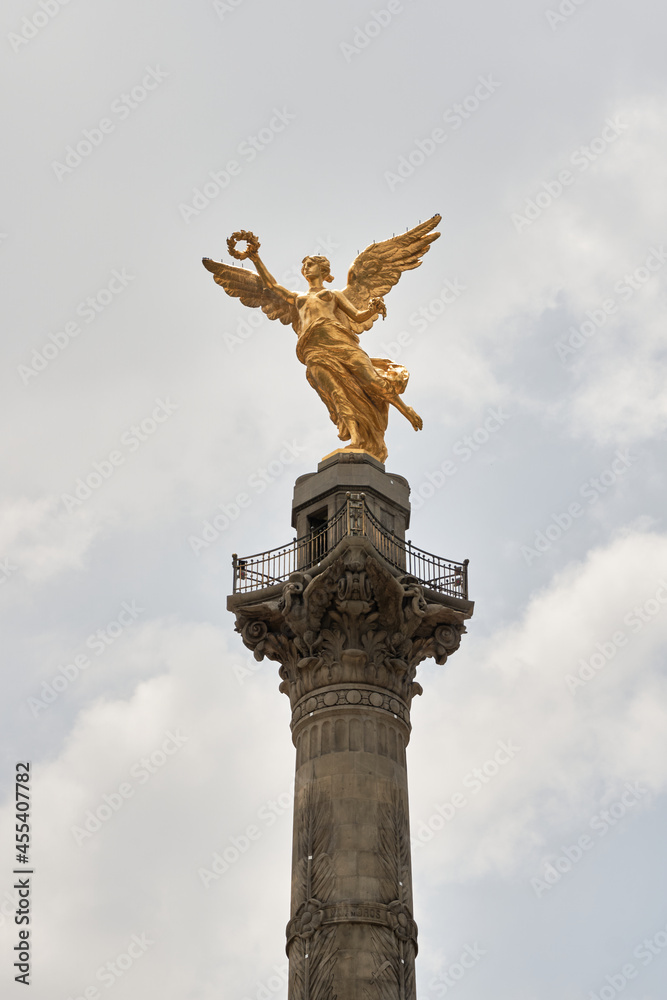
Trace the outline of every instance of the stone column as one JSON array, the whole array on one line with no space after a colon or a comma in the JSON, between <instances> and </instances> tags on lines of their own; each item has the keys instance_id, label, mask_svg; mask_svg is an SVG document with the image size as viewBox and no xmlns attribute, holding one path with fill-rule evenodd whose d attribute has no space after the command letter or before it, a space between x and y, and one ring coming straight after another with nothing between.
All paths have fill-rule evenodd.
<instances>
[{"instance_id":1,"label":"stone column","mask_svg":"<svg viewBox=\"0 0 667 1000\"><path fill-rule=\"evenodd\" d=\"M287 949L290 967L288 1000L415 1000L417 929L413 916L406 760L412 698L423 691L414 678L419 661L432 656L441 664L457 649L473 606L469 602L427 590L414 579L384 560L367 536L347 536L310 571L293 573L284 585L253 594L238 594L228 600L245 643L260 660L263 656L280 662L281 690L290 697L296 758L291 915L287 928Z\"/></svg>"},{"instance_id":2,"label":"stone column","mask_svg":"<svg viewBox=\"0 0 667 1000\"><path fill-rule=\"evenodd\" d=\"M296 696L291 730L297 753L296 766L291 918L287 930L287 948L290 959L290 1000L342 997L359 1000L371 997L414 999L414 961L417 950L417 928L413 918L407 784L405 750L410 736L409 705L412 684L401 683L400 666L387 668L371 651L352 647L340 651L337 669L310 669L304 693ZM371 556L355 545L342 556L348 595L336 599L336 612L355 617L361 593L372 600L365 563ZM331 636L332 642L349 640L345 625ZM361 638L373 641L374 633L360 623Z\"/></svg>"}]
</instances>

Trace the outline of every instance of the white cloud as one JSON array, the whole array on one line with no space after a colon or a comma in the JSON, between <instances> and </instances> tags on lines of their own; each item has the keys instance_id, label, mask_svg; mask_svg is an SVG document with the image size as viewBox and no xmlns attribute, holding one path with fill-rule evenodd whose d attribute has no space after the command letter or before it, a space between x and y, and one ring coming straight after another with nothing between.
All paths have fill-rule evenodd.
<instances>
[{"instance_id":1,"label":"white cloud","mask_svg":"<svg viewBox=\"0 0 667 1000\"><path fill-rule=\"evenodd\" d=\"M249 659L239 650L229 654L222 632L208 625L162 626L152 625L152 659L165 665L162 674L139 684L128 700L99 699L81 712L54 759L33 762L33 862L40 878L34 905L39 911L33 992L38 999L81 994L87 985L99 985L95 972L124 949L132 934L146 934L154 942L128 974L136 991L159 988L165 996L189 989L191 972L204 960L220 975L241 996L251 980L247 959L249 950L255 952L258 974L281 962L280 937L288 915L291 818L290 789L293 780L286 699L279 694L276 665L265 664L266 683L256 673L241 685L232 667ZM243 842L247 825L255 823L261 835L207 891L198 875L198 868L211 866L214 853ZM146 634L127 640L125 652L109 651L109 670L138 643L145 656ZM6 806L2 821L8 838L13 815ZM274 741L277 749L268 759L263 739ZM6 922L0 932L8 943L12 925ZM191 956L185 967L181 960L183 949ZM197 996L210 997L210 983Z\"/></svg>"},{"instance_id":2,"label":"white cloud","mask_svg":"<svg viewBox=\"0 0 667 1000\"><path fill-rule=\"evenodd\" d=\"M424 351L435 363L420 376L441 389L444 411L453 403L460 405L511 398L533 408L535 401L532 390L503 385L497 364L520 356L536 336L545 342L544 366L562 368L555 344L571 336L570 325L578 328L589 320L588 310L599 311L603 302L614 299L616 309L599 328L574 339L579 346L561 359L573 370L567 396L550 405L574 435L592 438L599 445L617 439L628 443L648 439L665 430L667 374L664 358L664 286L667 269L661 224L666 202L663 167L667 153L664 100L642 97L633 102L623 101L610 108L609 118L628 126L584 171L578 146L553 151L553 156L532 179L524 179L525 191L506 196L506 232L497 225L487 246L464 246L457 262L470 288L426 335L430 342ZM543 184L556 184L561 169L569 169L575 180L555 197L517 235L509 220L540 192L548 202ZM555 330L544 322L555 309L561 310L563 328ZM581 136L581 145L589 147L594 134ZM654 270L645 269L648 257Z\"/></svg>"},{"instance_id":3,"label":"white cloud","mask_svg":"<svg viewBox=\"0 0 667 1000\"><path fill-rule=\"evenodd\" d=\"M40 965L49 968L48 996L85 989L101 966L123 950L132 933L146 933L155 943L131 970L135 991L156 980L167 997L184 987L182 949L196 962L205 960L241 993L248 986L248 952L253 950L259 971L280 962L280 941L288 904L291 809L284 799L271 825L258 817L259 808L289 792L293 778L287 700L278 694L276 665L265 662L241 683L232 666L251 662L239 645L229 652L223 634L213 626L150 623L142 633L129 633L122 650L109 649L106 668L113 673L129 655L162 664L162 673L139 684L127 701L100 698L83 710L53 760L35 761L35 863L40 871ZM447 668L422 667L425 694L413 713L415 733L409 759L414 840L439 804L461 791L469 802L425 846L414 850L416 872L428 867L430 881L471 879L520 871L559 837L581 833L592 815L616 797L626 781L641 781L654 795L666 789L667 684L656 654L667 637L667 604L653 603L667 560L667 536L631 530L567 569L530 603L524 616L481 643L471 634ZM572 694L564 679L621 629L628 641L590 681ZM214 852L243 843L249 823L261 834L221 878L204 889L196 870L211 867ZM495 755L500 742L520 749L475 793L463 778ZM638 629L633 609L639 605L649 620ZM86 823L96 825L90 813L101 815L100 829L86 836ZM170 733L177 736L167 755L160 749ZM123 784L133 790L126 799L119 790ZM6 808L2 825L12 822Z\"/></svg>"},{"instance_id":4,"label":"white cloud","mask_svg":"<svg viewBox=\"0 0 667 1000\"><path fill-rule=\"evenodd\" d=\"M667 683L660 655L667 637L667 535L630 531L589 554L583 562L568 567L528 604L524 616L480 643L474 640L474 617L463 648L443 672L427 666L423 704L417 705L413 722L419 733L410 761L411 774L413 838L434 813L434 807L459 791L468 802L424 847L416 849L416 863L439 873L444 880L471 879L493 872L508 875L529 865L536 848L548 849L558 837L584 832L591 817L622 791L625 782L640 781L655 795L667 790ZM477 789L464 777L493 757L499 740L512 741L522 749ZM567 674L578 679L582 660L594 666L583 669L584 683L566 682Z\"/></svg>"},{"instance_id":5,"label":"white cloud","mask_svg":"<svg viewBox=\"0 0 667 1000\"><path fill-rule=\"evenodd\" d=\"M286 815L207 893L197 883L196 866L243 829L293 778L287 700L278 694L275 666L265 664L241 687L229 665L246 653L222 638L230 550L255 551L288 539L291 483L339 443L325 408L305 380L292 329L265 320L232 354L224 341L252 314L214 285L199 261L204 254L226 259L225 238L237 227L257 232L266 264L277 276L326 237L338 288L356 251L440 209L442 239L388 297L388 318L362 340L372 356L407 329L414 339L397 359L413 373L405 399L427 418L422 434L391 413L388 468L418 484L498 404L512 415L505 430L414 518L415 540L472 557L479 608L463 648L445 669L422 666L426 696L415 707L410 769L414 824L497 751L497 740L513 740L523 748L414 861L423 887L439 877L467 879L454 923L441 933L451 960L451 934L473 934L501 891L504 911L487 934L506 967L490 956L477 971L492 983L478 995L562 997L586 992L611 969L600 941L639 940L631 905L596 913L599 942L581 935L582 882L574 879L559 931L568 961L532 983L514 895L526 888L524 857L538 859L629 779L663 790L664 681L658 665L664 622L658 615L574 697L563 684L564 673L608 637L663 563L664 429L664 270L657 271L563 367L553 344L604 300L665 235L664 5L652 0L633 18L621 1L584 5L555 32L530 0L474 5L413 4L349 65L338 47L360 21L354 0L328 7L295 0L287 20L282 6L249 0L219 18L213 6L150 3L69 6L6 62L12 95L3 132L11 157L0 245L6 275L0 461L7 481L0 525L0 587L6 660L3 728L7 760L29 755L36 761L35 796L35 986L36 1000L77 998L101 964L123 951L131 933L154 933L156 943L114 988L113 998L252 999L283 954L289 891L290 818ZM517 549L610 463L617 447L643 455L621 487L608 491L564 539L527 570ZM77 848L69 830L177 725L191 738L90 841ZM118 615L125 599L147 610L47 711L33 719L24 702L86 647L86 636ZM50 162L97 125L116 96L140 80L149 64L170 74L162 86L59 183ZM517 235L510 218L616 115L630 127L532 225ZM492 74L501 87L391 193L383 174L443 122L443 112L470 94L481 74ZM656 843L639 857L617 838L619 872L636 865L641 915L664 904L652 874L660 855L658 820L641 800L641 833ZM186 539L244 489L253 502L197 560ZM243 169L188 226L177 206L236 155ZM70 515L61 499L120 447L125 461ZM270 121L274 104L297 116L252 162L238 146ZM180 406L135 452L121 440L130 426L150 418L157 396ZM468 289L420 332L409 318L456 278ZM248 478L278 459L285 439L305 448L261 494ZM49 363L26 382L17 369L47 347ZM122 267L135 278L108 303L109 275ZM633 528L587 557L589 546L627 523ZM90 295L105 307L89 323L80 307ZM442 906L416 917L440 933ZM64 348L62 331L76 319L81 329ZM533 598L523 616L515 608L517 593ZM535 934L551 942L554 927L535 923ZM3 954L9 954L13 927L3 924ZM11 15L6 31L20 29L24 12ZM548 580L571 557L580 561Z\"/></svg>"},{"instance_id":6,"label":"white cloud","mask_svg":"<svg viewBox=\"0 0 667 1000\"><path fill-rule=\"evenodd\" d=\"M91 510L83 509L68 515L57 497L45 497L37 501L17 500L4 506L0 511L0 551L13 567L12 572L18 572L30 582L40 583L68 569L82 569L88 548L102 528L99 518L94 516Z\"/></svg>"}]
</instances>

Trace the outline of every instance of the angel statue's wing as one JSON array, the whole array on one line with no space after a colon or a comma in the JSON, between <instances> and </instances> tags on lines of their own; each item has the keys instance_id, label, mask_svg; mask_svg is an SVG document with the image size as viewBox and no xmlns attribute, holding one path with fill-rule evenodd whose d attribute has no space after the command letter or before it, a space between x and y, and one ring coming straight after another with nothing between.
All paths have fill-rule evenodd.
<instances>
[{"instance_id":1,"label":"angel statue's wing","mask_svg":"<svg viewBox=\"0 0 667 1000\"><path fill-rule=\"evenodd\" d=\"M230 296L239 297L243 304L250 307L260 308L272 320L278 319L285 325L294 324L297 318L292 307L282 297L272 290L265 287L259 275L245 269L229 265L206 258L202 258L202 264L214 275L214 281L221 286Z\"/></svg>"},{"instance_id":2,"label":"angel statue's wing","mask_svg":"<svg viewBox=\"0 0 667 1000\"><path fill-rule=\"evenodd\" d=\"M430 244L441 235L437 232L432 232L441 220L441 216L437 214L430 219L405 233L368 247L357 256L348 273L347 286L343 293L348 300L360 311L367 310L371 297L384 296L397 283L403 271L420 267L422 257L430 249ZM363 323L357 323L353 320L348 320L350 327L357 333L370 329L375 319L370 319Z\"/></svg>"}]
</instances>

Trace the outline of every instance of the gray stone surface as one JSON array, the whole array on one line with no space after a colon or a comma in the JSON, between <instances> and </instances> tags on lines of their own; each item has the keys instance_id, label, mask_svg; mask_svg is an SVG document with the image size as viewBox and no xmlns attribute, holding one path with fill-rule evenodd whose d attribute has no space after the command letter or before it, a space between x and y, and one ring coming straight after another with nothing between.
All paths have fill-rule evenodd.
<instances>
[{"instance_id":1,"label":"gray stone surface","mask_svg":"<svg viewBox=\"0 0 667 1000\"><path fill-rule=\"evenodd\" d=\"M244 642L259 660L264 657L279 662L280 690L290 697L296 762L291 906L286 938L290 969L288 1000L415 1000L417 926L413 918L406 753L410 732L411 699L423 691L415 679L417 665L428 656L443 664L458 647L473 604L426 590L381 557L366 536L347 536L310 572L294 572L287 583L259 592L234 595L227 600ZM336 456L314 476L299 479L294 492L303 513L311 502L334 502L339 489L360 487L351 474L366 477L382 502L400 509L407 500L407 483L400 477L387 477L375 460L347 462Z\"/></svg>"},{"instance_id":2,"label":"gray stone surface","mask_svg":"<svg viewBox=\"0 0 667 1000\"><path fill-rule=\"evenodd\" d=\"M410 523L409 484L403 477L385 472L382 464L367 453L339 452L322 461L317 472L304 475L296 479L292 511L292 525L296 530L297 538L308 534L311 517L318 516L326 521L344 504L347 493L365 492L367 503L373 513L389 532L394 531L398 538L405 540L405 532Z\"/></svg>"}]
</instances>

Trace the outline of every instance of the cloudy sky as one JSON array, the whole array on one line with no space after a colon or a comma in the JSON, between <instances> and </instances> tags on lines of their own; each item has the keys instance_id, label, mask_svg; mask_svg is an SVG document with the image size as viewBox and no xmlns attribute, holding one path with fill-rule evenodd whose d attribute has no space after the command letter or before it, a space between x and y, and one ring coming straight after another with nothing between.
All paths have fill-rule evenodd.
<instances>
[{"instance_id":1,"label":"cloudy sky","mask_svg":"<svg viewBox=\"0 0 667 1000\"><path fill-rule=\"evenodd\" d=\"M424 416L422 433L391 412L388 467L413 485L413 543L452 559L468 558L475 615L461 649L445 668L423 664L409 756L420 1000L454 995L461 1000L662 1000L667 970L664 835L667 812L667 527L665 523L667 103L664 45L667 16L659 0L449 0L174 2L7 0L2 11L5 157L0 239L5 295L0 573L4 661L0 911L0 977L6 996L23 995L14 980L14 767L32 760L34 999L286 1000L284 934L289 907L293 750L275 663L256 664L235 633L224 603L231 586L231 552L253 553L289 541L292 482L338 445L334 428L295 356L293 331L227 297L200 265L202 255L226 260L225 239L238 228L257 233L268 268L293 288L305 287L296 265L306 253L326 253L339 289L357 251L440 212L442 238L387 297L388 316L363 337L368 353L400 361L412 371L405 399ZM261 834L224 873L208 879L214 855L240 843L249 824ZM221 530L204 546L195 544L216 514Z\"/></svg>"}]
</instances>

